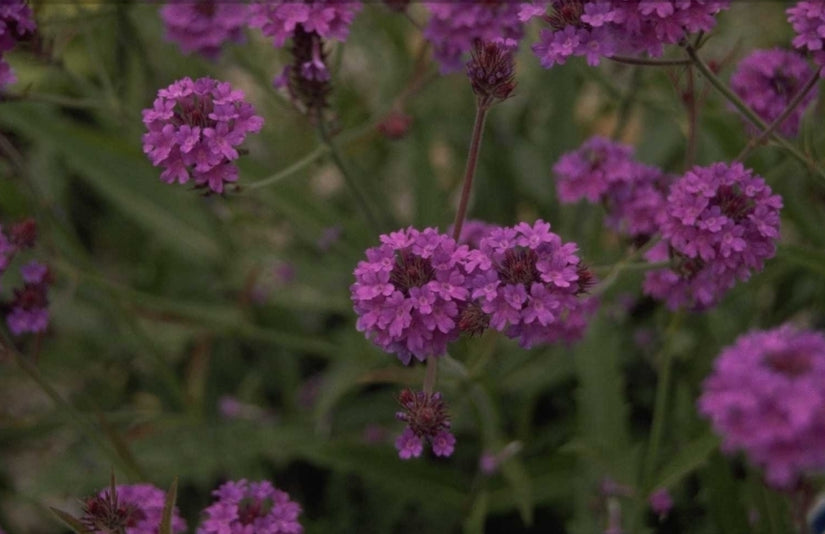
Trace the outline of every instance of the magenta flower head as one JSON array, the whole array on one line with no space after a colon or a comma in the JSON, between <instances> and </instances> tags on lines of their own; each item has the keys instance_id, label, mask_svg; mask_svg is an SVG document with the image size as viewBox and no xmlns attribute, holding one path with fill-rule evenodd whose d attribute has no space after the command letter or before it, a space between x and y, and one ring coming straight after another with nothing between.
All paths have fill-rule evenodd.
<instances>
[{"instance_id":1,"label":"magenta flower head","mask_svg":"<svg viewBox=\"0 0 825 534\"><path fill-rule=\"evenodd\" d=\"M453 239L431 227L421 231L411 228L380 236L382 245L366 250L367 261L360 261L354 272L356 281L350 288L355 311L358 316L357 328L383 350L397 355L404 364L409 364L413 357L422 362L429 356L439 356L445 353L447 344L459 336L458 320L460 312L470 293L465 285L467 273L465 266L468 250L466 246L458 247Z\"/></svg>"},{"instance_id":2,"label":"magenta flower head","mask_svg":"<svg viewBox=\"0 0 825 534\"><path fill-rule=\"evenodd\" d=\"M160 12L165 26L167 39L178 44L182 51L188 54L195 52L212 59L217 58L225 42L241 42L243 38L243 28L247 25L248 13L248 5L244 2L213 0L171 0L162 7Z\"/></svg>"},{"instance_id":3,"label":"magenta flower head","mask_svg":"<svg viewBox=\"0 0 825 534\"><path fill-rule=\"evenodd\" d=\"M96 496L87 499L84 504L81 522L90 532L125 532L125 534L157 534L161 523L165 500L165 491L149 484L136 484L134 485L118 485L113 493L108 489L102 491ZM179 515L177 508L173 510L172 531L178 533L186 531L186 523Z\"/></svg>"},{"instance_id":4,"label":"magenta flower head","mask_svg":"<svg viewBox=\"0 0 825 534\"><path fill-rule=\"evenodd\" d=\"M763 119L769 123L780 116L792 100L814 73L807 61L796 52L776 48L771 50L756 50L740 62L731 78L731 88ZM787 136L795 136L798 132L801 118L807 108L816 97L816 90L811 90L778 128L781 133ZM756 134L760 131L748 122L747 127L752 134Z\"/></svg>"},{"instance_id":5,"label":"magenta flower head","mask_svg":"<svg viewBox=\"0 0 825 534\"><path fill-rule=\"evenodd\" d=\"M1 55L14 47L18 40L25 37L34 31L36 27L31 10L25 0L5 0L0 3L0 90L6 85L16 82L16 78L10 67Z\"/></svg>"},{"instance_id":6,"label":"magenta flower head","mask_svg":"<svg viewBox=\"0 0 825 534\"><path fill-rule=\"evenodd\" d=\"M753 271L761 270L765 261L775 254L780 224L779 211L782 206L782 198L774 194L764 180L738 162L733 164L717 163L707 167L695 167L678 180L671 188L667 199L666 216L662 225L662 241L647 253L647 259L654 262L671 260L673 267L647 273L644 285L645 292L657 299L665 300L670 309L685 307L701 309L714 305L736 281L748 279Z\"/></svg>"},{"instance_id":7,"label":"magenta flower head","mask_svg":"<svg viewBox=\"0 0 825 534\"><path fill-rule=\"evenodd\" d=\"M665 194L671 178L657 168L634 161L632 147L596 135L588 140L577 150L564 154L554 166L553 171L557 177L556 186L560 202L570 203L585 199L592 203L601 203L607 210L606 224L616 231L633 237L648 236L657 232L664 214Z\"/></svg>"},{"instance_id":8,"label":"magenta flower head","mask_svg":"<svg viewBox=\"0 0 825 534\"><path fill-rule=\"evenodd\" d=\"M287 493L277 489L269 481L251 482L243 480L226 482L212 493L218 499L203 511L204 519L197 530L197 534L299 534L303 532L303 528L297 520L302 510L299 504L291 500Z\"/></svg>"},{"instance_id":9,"label":"magenta flower head","mask_svg":"<svg viewBox=\"0 0 825 534\"><path fill-rule=\"evenodd\" d=\"M426 2L425 5L431 14L430 19L424 31L425 38L432 43L434 56L439 64L442 73L456 72L462 68L464 56L471 52L476 41L488 42L503 41L513 41L512 49L523 36L523 24L518 18L519 2L510 0L498 1L470 2L463 1L443 2Z\"/></svg>"},{"instance_id":10,"label":"magenta flower head","mask_svg":"<svg viewBox=\"0 0 825 534\"><path fill-rule=\"evenodd\" d=\"M787 325L772 330L752 332L739 337L733 345L724 349L716 360L713 372L703 383L703 392L698 402L699 411L709 418L715 431L723 437L723 449L728 452L743 450L752 463L764 468L768 483L778 487L791 487L803 474L825 470L825 390L821 387L825 380L825 336L818 332L802 331Z\"/></svg>"},{"instance_id":11,"label":"magenta flower head","mask_svg":"<svg viewBox=\"0 0 825 534\"><path fill-rule=\"evenodd\" d=\"M801 51L810 53L818 65L825 67L825 3L821 0L800 1L787 10L788 20L797 34L792 41L793 46Z\"/></svg>"},{"instance_id":12,"label":"magenta flower head","mask_svg":"<svg viewBox=\"0 0 825 534\"><path fill-rule=\"evenodd\" d=\"M361 2L344 0L318 0L296 1L270 0L253 2L250 6L250 26L261 28L264 35L272 38L273 45L278 48L282 47L298 28L307 33L316 33L320 38L346 41L351 23L362 6Z\"/></svg>"},{"instance_id":13,"label":"magenta flower head","mask_svg":"<svg viewBox=\"0 0 825 534\"><path fill-rule=\"evenodd\" d=\"M526 349L540 343L551 343L559 340L572 341L580 337L586 325L590 308L581 297L594 281L592 273L580 264L576 243L563 243L558 235L550 231L550 224L538 219L533 225L521 223L513 227L495 229L482 239L480 251L474 251L468 261L473 304L489 317L490 326L519 341ZM473 306L468 306L467 310L474 310Z\"/></svg>"},{"instance_id":14,"label":"magenta flower head","mask_svg":"<svg viewBox=\"0 0 825 534\"><path fill-rule=\"evenodd\" d=\"M53 280L51 272L47 266L33 261L21 267L20 271L24 282L24 287L14 290L14 297L7 306L6 321L10 331L17 336L27 333L40 333L45 331L49 322L48 297L48 290Z\"/></svg>"},{"instance_id":15,"label":"magenta flower head","mask_svg":"<svg viewBox=\"0 0 825 534\"><path fill-rule=\"evenodd\" d=\"M420 456L423 451L423 444L428 441L435 456L447 457L451 456L454 450L456 439L450 431L450 423L446 405L440 393L426 393L422 391L414 392L410 390L403 390L397 400L404 410L396 413L396 418L407 423L407 427L397 439L395 445L400 458L405 460Z\"/></svg>"},{"instance_id":16,"label":"magenta flower head","mask_svg":"<svg viewBox=\"0 0 825 534\"><path fill-rule=\"evenodd\" d=\"M233 90L229 84L209 78L201 78L194 81L186 77L159 91L152 108L143 110L143 121L149 131L143 137L143 148L153 165L164 168L160 178L167 183L187 183L191 178L198 187L207 187L213 192L222 193L226 183L235 183L238 178L237 168L232 162L239 157L237 148L250 132L259 132L264 120L256 115L253 106L246 102L241 91Z\"/></svg>"},{"instance_id":17,"label":"magenta flower head","mask_svg":"<svg viewBox=\"0 0 825 534\"><path fill-rule=\"evenodd\" d=\"M699 31L709 31L715 24L715 15L730 4L730 0L690 0L670 1L630 0L554 0L528 3L522 6L520 16L522 20L541 16L550 27L541 31L538 43L532 47L545 69L558 64L564 64L569 57L585 56L589 65L598 65L601 58L621 54L634 54L647 53L653 56L661 56L664 45L677 43L687 35Z\"/></svg>"}]
</instances>

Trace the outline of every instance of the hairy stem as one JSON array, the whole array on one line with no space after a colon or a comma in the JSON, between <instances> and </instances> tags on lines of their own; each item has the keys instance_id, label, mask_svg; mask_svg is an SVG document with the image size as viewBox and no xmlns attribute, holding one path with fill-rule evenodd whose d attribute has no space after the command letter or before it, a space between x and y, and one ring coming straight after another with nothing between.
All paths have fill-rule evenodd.
<instances>
[{"instance_id":1,"label":"hairy stem","mask_svg":"<svg viewBox=\"0 0 825 534\"><path fill-rule=\"evenodd\" d=\"M620 56L611 56L607 58L619 63L642 66L682 66L690 64L692 60L686 59L654 59Z\"/></svg>"},{"instance_id":2,"label":"hairy stem","mask_svg":"<svg viewBox=\"0 0 825 534\"><path fill-rule=\"evenodd\" d=\"M453 227L453 238L458 242L466 215L472 188L473 180L476 168L482 140L485 121L488 108L480 103L476 107L476 113L463 181L461 196Z\"/></svg>"}]
</instances>

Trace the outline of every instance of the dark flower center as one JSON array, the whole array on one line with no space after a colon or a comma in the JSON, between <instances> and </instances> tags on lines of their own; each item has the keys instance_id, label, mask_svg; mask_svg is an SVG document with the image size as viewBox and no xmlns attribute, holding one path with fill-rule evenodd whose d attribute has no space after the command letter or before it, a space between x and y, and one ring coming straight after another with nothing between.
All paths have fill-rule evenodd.
<instances>
[{"instance_id":1,"label":"dark flower center","mask_svg":"<svg viewBox=\"0 0 825 534\"><path fill-rule=\"evenodd\" d=\"M509 284L523 284L528 290L532 283L539 280L539 273L536 267L536 263L538 256L536 252L532 249L519 247L507 250L498 271L503 281Z\"/></svg>"},{"instance_id":2,"label":"dark flower center","mask_svg":"<svg viewBox=\"0 0 825 534\"><path fill-rule=\"evenodd\" d=\"M406 422L411 430L419 437L433 437L443 430L448 430L450 426L449 418L446 405L442 399L440 393L429 394L422 391L414 392L410 390L403 390L398 397L398 401L405 410L396 415L398 419Z\"/></svg>"},{"instance_id":3,"label":"dark flower center","mask_svg":"<svg viewBox=\"0 0 825 534\"><path fill-rule=\"evenodd\" d=\"M790 350L770 353L764 357L763 362L772 370L791 378L795 378L811 372L812 366L811 356L807 353Z\"/></svg>"},{"instance_id":4,"label":"dark flower center","mask_svg":"<svg viewBox=\"0 0 825 534\"><path fill-rule=\"evenodd\" d=\"M797 82L792 78L782 74L777 74L771 78L770 83L776 93L783 96L790 97L797 91Z\"/></svg>"},{"instance_id":5,"label":"dark flower center","mask_svg":"<svg viewBox=\"0 0 825 534\"><path fill-rule=\"evenodd\" d=\"M489 325L490 317L482 311L481 307L476 303L471 303L462 310L458 322L458 326L460 331L469 333L471 335L479 335L484 332Z\"/></svg>"},{"instance_id":6,"label":"dark flower center","mask_svg":"<svg viewBox=\"0 0 825 534\"><path fill-rule=\"evenodd\" d=\"M595 285L596 281L595 277L591 271L584 265L580 265L577 270L578 279L577 282L577 289L576 294L578 295L586 293Z\"/></svg>"},{"instance_id":7,"label":"dark flower center","mask_svg":"<svg viewBox=\"0 0 825 534\"><path fill-rule=\"evenodd\" d=\"M191 95L183 101L178 101L172 121L177 126L183 125L196 126L201 128L214 127L218 122L208 117L213 110L213 105L211 99L198 96Z\"/></svg>"},{"instance_id":8,"label":"dark flower center","mask_svg":"<svg viewBox=\"0 0 825 534\"><path fill-rule=\"evenodd\" d=\"M241 524L246 525L251 524L255 519L264 517L269 513L273 506L273 504L270 499L261 500L252 498L245 498L239 503L238 510L238 519Z\"/></svg>"},{"instance_id":9,"label":"dark flower center","mask_svg":"<svg viewBox=\"0 0 825 534\"><path fill-rule=\"evenodd\" d=\"M407 251L402 251L398 254L396 263L390 274L390 281L394 286L402 291L405 295L409 295L409 289L415 287L420 287L434 279L434 270L429 260L420 257Z\"/></svg>"},{"instance_id":10,"label":"dark flower center","mask_svg":"<svg viewBox=\"0 0 825 534\"><path fill-rule=\"evenodd\" d=\"M213 17L216 11L217 6L215 0L202 0L195 5L196 10L202 15L209 17Z\"/></svg>"},{"instance_id":11,"label":"dark flower center","mask_svg":"<svg viewBox=\"0 0 825 534\"><path fill-rule=\"evenodd\" d=\"M700 257L690 258L681 254L671 250L671 256L673 260L673 265L672 270L685 279L691 279L705 267L705 262Z\"/></svg>"},{"instance_id":12,"label":"dark flower center","mask_svg":"<svg viewBox=\"0 0 825 534\"><path fill-rule=\"evenodd\" d=\"M586 25L580 20L584 10L581 0L560 0L553 2L553 12L545 18L554 30L562 30L567 26L581 27Z\"/></svg>"},{"instance_id":13,"label":"dark flower center","mask_svg":"<svg viewBox=\"0 0 825 534\"><path fill-rule=\"evenodd\" d=\"M723 186L718 189L716 196L712 199L711 204L719 206L723 214L736 222L744 220L753 210L755 204L753 200L746 197L737 186Z\"/></svg>"},{"instance_id":14,"label":"dark flower center","mask_svg":"<svg viewBox=\"0 0 825 534\"><path fill-rule=\"evenodd\" d=\"M135 527L138 523L146 518L145 513L134 504L126 503L118 503L117 497L107 495L103 497L97 496L89 498L83 506L83 515L80 521L93 532L121 532L128 527Z\"/></svg>"}]
</instances>

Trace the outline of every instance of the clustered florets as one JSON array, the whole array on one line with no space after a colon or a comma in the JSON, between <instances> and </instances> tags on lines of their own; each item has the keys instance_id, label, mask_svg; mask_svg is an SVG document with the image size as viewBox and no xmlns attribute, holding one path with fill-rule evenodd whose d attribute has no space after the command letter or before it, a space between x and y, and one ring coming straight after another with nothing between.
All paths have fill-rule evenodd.
<instances>
[{"instance_id":1,"label":"clustered florets","mask_svg":"<svg viewBox=\"0 0 825 534\"><path fill-rule=\"evenodd\" d=\"M723 350L715 363L713 372L704 382L702 395L698 402L699 410L711 420L714 428L723 438L723 449L730 452L742 449L752 462L765 469L767 481L778 487L791 487L804 473L825 471L825 391L822 386L825 382L825 336L817 332L800 331L787 325L771 330L753 332L742 336L732 345Z\"/></svg>"},{"instance_id":2,"label":"clustered florets","mask_svg":"<svg viewBox=\"0 0 825 534\"><path fill-rule=\"evenodd\" d=\"M405 411L396 412L396 418L407 423L407 427L397 439L395 445L401 459L408 459L421 456L424 442L429 442L433 452L436 456L448 457L452 455L456 441L455 437L450 431L450 423L446 405L443 400L440 393L427 393L422 391L414 392L410 390L404 390L399 394L398 401Z\"/></svg>"},{"instance_id":3,"label":"clustered florets","mask_svg":"<svg viewBox=\"0 0 825 534\"><path fill-rule=\"evenodd\" d=\"M252 105L244 101L243 92L233 89L229 84L206 77L194 81L186 77L159 91L152 108L143 111L143 121L149 131L143 137L143 149L155 166L164 167L160 178L167 183L187 183L191 178L198 187L208 187L212 192L223 193L225 184L237 182L238 177L237 167L232 162L239 157L237 148L250 132L259 132L264 120L256 115Z\"/></svg>"},{"instance_id":4,"label":"clustered florets","mask_svg":"<svg viewBox=\"0 0 825 534\"><path fill-rule=\"evenodd\" d=\"M606 224L614 230L634 238L649 237L658 231L664 215L666 191L672 178L656 167L643 164L634 160L632 147L597 136L587 141L577 150L564 154L552 169L558 178L556 185L560 202L569 203L585 199L592 203L601 202L607 210Z\"/></svg>"},{"instance_id":5,"label":"clustered florets","mask_svg":"<svg viewBox=\"0 0 825 534\"><path fill-rule=\"evenodd\" d=\"M519 3L512 1L496 1L474 2L458 1L454 2L426 2L425 5L430 13L430 19L424 31L424 37L432 43L434 57L439 64L442 74L461 70L464 56L472 50L476 41L490 42L500 40L518 42L523 35L523 23L518 19Z\"/></svg>"},{"instance_id":6,"label":"clustered florets","mask_svg":"<svg viewBox=\"0 0 825 534\"><path fill-rule=\"evenodd\" d=\"M302 2L286 2L269 0L250 3L250 25L261 29L265 36L271 37L274 47L282 47L300 26L306 33L315 33L322 38L344 41L348 34L350 26L355 16L362 6L361 2L344 0L322 1L311 0Z\"/></svg>"},{"instance_id":7,"label":"clustered florets","mask_svg":"<svg viewBox=\"0 0 825 534\"><path fill-rule=\"evenodd\" d=\"M0 5L0 90L6 85L16 82L16 77L10 66L2 57L4 53L12 49L20 39L25 37L36 29L31 10L25 0L4 0Z\"/></svg>"},{"instance_id":8,"label":"clustered florets","mask_svg":"<svg viewBox=\"0 0 825 534\"><path fill-rule=\"evenodd\" d=\"M228 42L241 42L243 38L243 30L247 23L248 15L248 5L243 2L227 2L216 0L172 0L162 7L160 12L165 26L167 39L178 44L185 53L199 53L209 58L216 58L220 53L222 46Z\"/></svg>"},{"instance_id":9,"label":"clustered florets","mask_svg":"<svg viewBox=\"0 0 825 534\"><path fill-rule=\"evenodd\" d=\"M781 197L774 195L764 180L739 163L717 163L707 167L695 167L674 183L667 198L666 213L661 229L662 241L649 251L645 258L653 262L670 260L673 267L648 273L644 285L645 292L658 299L664 300L671 309L686 307L701 309L714 305L738 280L747 280L753 271L761 270L765 260L774 255L779 234Z\"/></svg>"},{"instance_id":10,"label":"clustered florets","mask_svg":"<svg viewBox=\"0 0 825 534\"><path fill-rule=\"evenodd\" d=\"M805 59L795 52L776 48L769 50L756 50L741 61L731 77L731 88L762 118L769 123L775 120L783 113L790 102L814 74L813 70ZM808 92L794 110L778 127L778 131L787 136L796 136L801 119L807 107L816 99L816 90ZM748 130L753 134L757 134L760 130L748 122Z\"/></svg>"},{"instance_id":11,"label":"clustered florets","mask_svg":"<svg viewBox=\"0 0 825 534\"><path fill-rule=\"evenodd\" d=\"M473 47L471 60L466 64L466 71L479 105L483 107L488 107L494 103L509 98L512 94L516 86L515 77L514 53L518 43L511 39L505 40L499 39L492 41L486 41L476 40Z\"/></svg>"},{"instance_id":12,"label":"clustered florets","mask_svg":"<svg viewBox=\"0 0 825 534\"><path fill-rule=\"evenodd\" d=\"M797 34L792 41L793 46L801 51L810 53L818 65L825 67L825 0L811 0L809 1L802 1L787 10L788 20ZM825 76L825 69L822 74Z\"/></svg>"},{"instance_id":13,"label":"clustered florets","mask_svg":"<svg viewBox=\"0 0 825 534\"><path fill-rule=\"evenodd\" d=\"M421 361L444 353L449 342L458 338L461 332L478 333L490 326L520 340L522 346L529 347L538 343L574 339L581 335L586 322L587 308L580 297L593 282L592 274L579 263L575 243L563 244L558 236L550 231L550 225L539 220L532 226L524 222L512 228L496 228L487 233L477 249L456 245L454 240L430 227L420 232L412 228L381 236L382 245L367 250L367 261L361 261L355 270L356 281L351 287L351 295L358 318L357 327L381 348L396 355L407 365L414 357Z\"/></svg>"},{"instance_id":14,"label":"clustered florets","mask_svg":"<svg viewBox=\"0 0 825 534\"><path fill-rule=\"evenodd\" d=\"M83 507L83 514L79 520L92 533L124 532L128 534L157 534L162 518L165 502L165 492L151 484L117 485L114 492L109 489L103 490L97 495L86 500ZM178 533L186 531L186 523L179 515L176 507L173 512L172 531Z\"/></svg>"},{"instance_id":15,"label":"clustered florets","mask_svg":"<svg viewBox=\"0 0 825 534\"><path fill-rule=\"evenodd\" d=\"M36 261L31 261L19 267L23 286L14 290L12 298L8 301L0 302L0 310L4 313L9 330L15 335L44 332L48 326L49 321L48 298L48 290L53 281L51 271L47 266ZM7 270L12 259L21 252L34 246L37 235L36 223L29 219L13 225L7 236L0 225L0 277Z\"/></svg>"},{"instance_id":16,"label":"clustered florets","mask_svg":"<svg viewBox=\"0 0 825 534\"><path fill-rule=\"evenodd\" d=\"M251 482L243 480L226 482L212 493L218 499L204 511L205 519L197 530L198 534L244 534L248 533L263 534L299 534L304 531L298 520L301 510L300 505L290 499L287 493L277 489L269 481Z\"/></svg>"},{"instance_id":17,"label":"clustered florets","mask_svg":"<svg viewBox=\"0 0 825 534\"><path fill-rule=\"evenodd\" d=\"M555 0L551 1L536 1L522 5L520 17L523 21L536 17L542 17L550 27L541 31L539 41L532 48L545 68L564 63L570 56L585 56L589 65L597 65L603 57L610 57L614 55L647 53L654 57L662 55L664 45L678 43L688 35L700 31L709 31L715 24L714 15L729 6L730 0L689 0L677 1L617 0Z\"/></svg>"}]
</instances>

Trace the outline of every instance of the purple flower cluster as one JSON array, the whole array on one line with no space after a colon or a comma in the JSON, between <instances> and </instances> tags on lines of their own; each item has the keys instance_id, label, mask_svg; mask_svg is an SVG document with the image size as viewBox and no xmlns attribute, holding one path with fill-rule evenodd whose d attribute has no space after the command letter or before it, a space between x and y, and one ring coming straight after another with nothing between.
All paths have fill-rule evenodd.
<instances>
[{"instance_id":1,"label":"purple flower cluster","mask_svg":"<svg viewBox=\"0 0 825 534\"><path fill-rule=\"evenodd\" d=\"M512 0L499 1L471 2L462 1L452 2L429 2L425 4L430 13L430 19L424 31L424 37L432 43L434 56L440 65L442 73L458 71L464 66L463 59L473 48L475 41L493 42L499 40L520 40L523 35L523 23L518 19L519 3Z\"/></svg>"},{"instance_id":2,"label":"purple flower cluster","mask_svg":"<svg viewBox=\"0 0 825 534\"><path fill-rule=\"evenodd\" d=\"M232 162L240 156L236 148L244 141L248 133L260 131L264 120L255 114L252 105L244 101L243 92L232 89L229 84L206 77L194 81L186 77L159 91L152 108L143 111L143 121L149 131L143 137L143 148L153 164L164 168L160 178L167 183L187 183L191 178L198 187L208 187L214 192L223 193L224 184L238 181L238 169Z\"/></svg>"},{"instance_id":3,"label":"purple flower cluster","mask_svg":"<svg viewBox=\"0 0 825 534\"><path fill-rule=\"evenodd\" d=\"M440 393L426 393L422 391L414 392L410 390L403 390L397 400L405 410L396 413L396 418L407 423L407 427L397 439L395 445L400 458L405 460L419 457L423 451L423 445L425 441L429 442L435 456L448 457L452 455L456 441L455 437L450 431L450 423L446 406Z\"/></svg>"},{"instance_id":4,"label":"purple flower cluster","mask_svg":"<svg viewBox=\"0 0 825 534\"><path fill-rule=\"evenodd\" d=\"M247 24L248 12L247 4L242 2L225 2L217 0L172 0L162 7L160 12L165 26L167 39L178 44L186 54L196 52L213 59L217 57L224 43L229 42L241 42L243 38L243 28Z\"/></svg>"},{"instance_id":5,"label":"purple flower cluster","mask_svg":"<svg viewBox=\"0 0 825 534\"><path fill-rule=\"evenodd\" d=\"M644 292L658 299L665 300L669 308L689 307L699 309L713 306L737 280L747 280L753 271L761 270L765 260L774 255L780 227L779 211L782 206L782 198L774 194L763 179L739 163L716 163L707 167L695 167L673 184L667 199L666 214L661 229L662 241L649 251L645 258L653 262L671 260L673 267L648 273L644 283Z\"/></svg>"},{"instance_id":6,"label":"purple flower cluster","mask_svg":"<svg viewBox=\"0 0 825 534\"><path fill-rule=\"evenodd\" d=\"M406 365L414 358L424 362L427 356L444 354L448 343L458 338L461 332L479 333L490 326L519 341L525 347L561 340L571 341L581 336L592 306L580 297L594 281L591 272L579 264L575 243L563 244L559 236L551 232L549 224L539 220L532 226L524 222L512 228L496 227L487 232L476 250L465 245L457 246L454 240L430 227L420 232L412 228L381 236L382 245L366 250L367 261L360 261L354 272L356 281L350 288L355 311L358 315L357 328L385 351L396 354Z\"/></svg>"},{"instance_id":7,"label":"purple flower cluster","mask_svg":"<svg viewBox=\"0 0 825 534\"><path fill-rule=\"evenodd\" d=\"M756 50L740 62L736 70L731 77L731 88L761 117L767 122L771 122L780 116L793 98L815 73L806 60L797 53L779 48L770 50ZM777 129L786 136L795 136L798 132L802 115L816 97L816 90L809 92ZM748 122L747 127L752 134L757 134L759 130Z\"/></svg>"},{"instance_id":8,"label":"purple flower cluster","mask_svg":"<svg viewBox=\"0 0 825 534\"><path fill-rule=\"evenodd\" d=\"M358 315L357 328L385 351L396 354L404 364L409 364L413 356L422 362L430 355L443 355L448 343L459 336L458 321L461 308L468 298L466 262L468 254L468 247L457 247L454 240L432 228L419 231L411 227L381 237L382 245L366 250L367 261L360 261L355 270L356 281L350 288L355 310Z\"/></svg>"},{"instance_id":9,"label":"purple flower cluster","mask_svg":"<svg viewBox=\"0 0 825 534\"><path fill-rule=\"evenodd\" d=\"M316 33L322 38L343 41L347 38L350 26L355 16L362 6L361 2L346 0L329 0L323 1L315 0L286 2L278 0L253 2L250 6L250 26L261 28L264 35L271 37L274 47L282 47L300 26L306 33Z\"/></svg>"},{"instance_id":10,"label":"purple flower cluster","mask_svg":"<svg viewBox=\"0 0 825 534\"><path fill-rule=\"evenodd\" d=\"M5 0L0 3L0 89L7 85L16 81L16 77L9 64L5 62L2 55L14 47L17 41L34 31L36 27L31 10L25 0Z\"/></svg>"},{"instance_id":11,"label":"purple flower cluster","mask_svg":"<svg viewBox=\"0 0 825 534\"><path fill-rule=\"evenodd\" d=\"M551 27L541 31L538 43L532 47L545 69L563 63L571 56L585 56L589 65L597 65L602 57L608 57L619 54L639 54L646 53L656 57L662 55L664 45L677 43L688 34L700 31L709 31L715 24L715 14L729 6L730 0L554 0L528 2L521 7L520 18L525 21L534 17L542 17Z\"/></svg>"},{"instance_id":12,"label":"purple flower cluster","mask_svg":"<svg viewBox=\"0 0 825 534\"><path fill-rule=\"evenodd\" d=\"M218 499L204 510L205 519L197 530L198 534L299 534L304 531L297 519L302 510L299 504L291 500L287 493L277 489L269 481L251 482L243 480L227 482L212 493Z\"/></svg>"},{"instance_id":13,"label":"purple flower cluster","mask_svg":"<svg viewBox=\"0 0 825 534\"><path fill-rule=\"evenodd\" d=\"M595 282L592 273L580 264L576 243L563 243L558 235L550 231L550 224L538 219L533 225L521 223L513 227L497 228L482 239L480 249L469 254L467 269L470 273L471 296L474 301L465 314L479 310L488 317L490 326L519 341L522 347L529 348L540 343L550 343L561 340L572 341L581 337L592 307L580 297Z\"/></svg>"},{"instance_id":14,"label":"purple flower cluster","mask_svg":"<svg viewBox=\"0 0 825 534\"><path fill-rule=\"evenodd\" d=\"M664 216L665 196L671 178L656 167L645 165L633 160L633 148L602 137L597 136L588 140L577 150L564 154L552 169L558 178L556 185L559 198L564 204L586 199L592 203L601 202L607 210L606 224L616 231L634 237L649 236L657 232Z\"/></svg>"},{"instance_id":15,"label":"purple flower cluster","mask_svg":"<svg viewBox=\"0 0 825 534\"><path fill-rule=\"evenodd\" d=\"M821 387L825 380L825 336L817 332L800 331L786 325L772 330L751 332L738 338L735 343L722 351L714 365L714 371L704 382L702 395L698 401L699 411L710 419L714 428L723 438L723 448L727 451L743 450L751 461L765 469L767 482L779 487L789 487L807 471L825 471L825 390Z\"/></svg>"},{"instance_id":16,"label":"purple flower cluster","mask_svg":"<svg viewBox=\"0 0 825 534\"><path fill-rule=\"evenodd\" d=\"M31 261L20 267L23 286L14 290L11 300L0 303L0 310L4 313L9 330L15 335L44 332L48 326L49 321L48 298L48 289L52 282L52 274L47 266L35 261ZM34 246L37 234L36 223L29 219L13 225L7 236L0 225L0 277L7 269L12 259L19 253Z\"/></svg>"},{"instance_id":17,"label":"purple flower cluster","mask_svg":"<svg viewBox=\"0 0 825 534\"><path fill-rule=\"evenodd\" d=\"M157 534L162 518L165 501L165 492L151 484L117 485L114 494L110 494L110 489L103 490L98 495L87 500L84 504L84 513L80 520L91 532L124 532L128 534ZM172 523L172 531L176 533L187 531L186 522L179 516L177 508L174 509Z\"/></svg>"},{"instance_id":18,"label":"purple flower cluster","mask_svg":"<svg viewBox=\"0 0 825 534\"><path fill-rule=\"evenodd\" d=\"M801 51L811 53L814 60L818 65L825 67L825 1L821 0L800 1L787 10L788 20L797 34L792 41L793 46Z\"/></svg>"}]
</instances>

